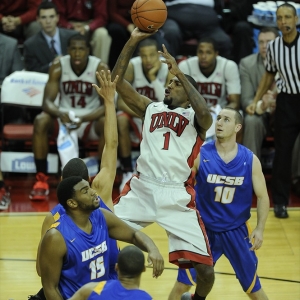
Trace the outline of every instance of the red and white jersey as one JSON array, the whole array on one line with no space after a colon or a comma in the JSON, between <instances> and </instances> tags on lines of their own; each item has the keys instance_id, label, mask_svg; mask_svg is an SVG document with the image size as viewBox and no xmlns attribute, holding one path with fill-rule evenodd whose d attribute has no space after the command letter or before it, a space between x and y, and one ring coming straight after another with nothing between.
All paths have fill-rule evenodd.
<instances>
[{"instance_id":1,"label":"red and white jersey","mask_svg":"<svg viewBox=\"0 0 300 300\"><path fill-rule=\"evenodd\" d=\"M101 60L93 56L89 56L87 66L83 73L79 77L75 74L71 66L70 55L67 55L60 58L61 68L60 93L60 100L59 109L62 111L67 112L71 110L74 111L76 116L82 116L100 107L101 106L101 102L95 88L91 85L97 83L96 74L100 61Z\"/></svg>"},{"instance_id":2,"label":"red and white jersey","mask_svg":"<svg viewBox=\"0 0 300 300\"><path fill-rule=\"evenodd\" d=\"M133 64L134 70L134 80L131 85L135 88L138 93L147 97L153 101L157 102L159 101L163 101L164 99L165 86L169 71L166 64L162 63L155 80L157 84L149 82L145 76L142 67L142 61L140 56L133 58L129 61Z\"/></svg>"},{"instance_id":3,"label":"red and white jersey","mask_svg":"<svg viewBox=\"0 0 300 300\"><path fill-rule=\"evenodd\" d=\"M187 182L191 177L191 168L199 152L202 141L198 135L194 125L195 111L191 108L177 108L173 110L169 109L163 102L158 103L154 102L148 105L145 116L142 134L142 140L140 146L140 155L137 161L137 171L146 176L160 180L176 182Z\"/></svg>"},{"instance_id":4,"label":"red and white jersey","mask_svg":"<svg viewBox=\"0 0 300 300\"><path fill-rule=\"evenodd\" d=\"M199 67L199 61L197 55L186 60L180 62L178 66L182 72L189 75L193 77L197 83L201 94L205 99L210 107L219 104L223 108L228 104L227 96L231 94L241 94L241 88L239 72L237 64L233 61L227 59L218 55L216 59L217 61L215 69L212 74L208 77L203 75Z\"/></svg>"}]
</instances>

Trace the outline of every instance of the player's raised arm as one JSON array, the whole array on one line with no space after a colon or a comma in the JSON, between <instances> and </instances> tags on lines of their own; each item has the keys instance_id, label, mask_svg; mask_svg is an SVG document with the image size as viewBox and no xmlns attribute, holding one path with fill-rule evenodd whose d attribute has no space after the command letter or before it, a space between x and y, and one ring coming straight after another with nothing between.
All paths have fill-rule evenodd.
<instances>
[{"instance_id":1,"label":"player's raised arm","mask_svg":"<svg viewBox=\"0 0 300 300\"><path fill-rule=\"evenodd\" d=\"M115 77L114 81L111 81L111 75L110 71L105 72L103 69L100 73L96 73L97 78L100 84L101 88L95 84L93 86L97 91L99 95L103 98L105 110L104 135L105 143L101 161L100 170L94 179L92 183L92 188L96 190L99 194L101 198L109 208L113 211L112 196L112 190L116 172L117 154L118 138L116 114L116 110L114 102L117 80L118 82L118 76Z\"/></svg>"},{"instance_id":2,"label":"player's raised arm","mask_svg":"<svg viewBox=\"0 0 300 300\"><path fill-rule=\"evenodd\" d=\"M154 33L148 33L142 32L137 28L135 28L131 35L130 39L127 42L121 52L118 59L112 72L112 80L119 74L119 79L117 85L117 91L121 96L124 101L129 107L133 111L139 116L143 118L147 105L152 102L150 99L139 94L124 78L125 73L127 69L129 62L139 42L144 39L152 35Z\"/></svg>"},{"instance_id":3,"label":"player's raised arm","mask_svg":"<svg viewBox=\"0 0 300 300\"><path fill-rule=\"evenodd\" d=\"M210 127L212 123L212 117L205 100L202 96L198 91L196 87L187 79L187 75L184 74L179 68L174 57L173 58L166 48L163 44L163 51L158 51L164 58L163 62L167 64L170 72L171 73L178 78L182 85L187 95L191 105L194 109L198 125L200 126L200 132L205 138L205 133Z\"/></svg>"}]
</instances>

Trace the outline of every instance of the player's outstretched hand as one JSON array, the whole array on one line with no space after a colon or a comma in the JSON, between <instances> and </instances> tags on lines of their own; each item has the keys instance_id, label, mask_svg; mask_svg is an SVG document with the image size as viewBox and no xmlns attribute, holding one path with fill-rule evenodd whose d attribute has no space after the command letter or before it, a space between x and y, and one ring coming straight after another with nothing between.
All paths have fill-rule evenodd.
<instances>
[{"instance_id":1,"label":"player's outstretched hand","mask_svg":"<svg viewBox=\"0 0 300 300\"><path fill-rule=\"evenodd\" d=\"M148 32L142 31L137 27L131 32L131 37L135 39L142 40L147 38L151 36L157 32L157 30L152 32Z\"/></svg>"},{"instance_id":2,"label":"player's outstretched hand","mask_svg":"<svg viewBox=\"0 0 300 300\"><path fill-rule=\"evenodd\" d=\"M164 61L163 59L162 62L167 64L170 72L172 74L175 76L177 76L177 74L181 72L177 64L175 59L167 50L164 44L161 46L163 47L163 51L158 51L158 53L164 57Z\"/></svg>"},{"instance_id":3,"label":"player's outstretched hand","mask_svg":"<svg viewBox=\"0 0 300 300\"><path fill-rule=\"evenodd\" d=\"M153 250L149 252L148 253L148 259L147 257L148 263L149 265L153 265L153 277L157 278L158 277L161 275L164 269L164 260L162 256L158 250Z\"/></svg>"},{"instance_id":4,"label":"player's outstretched hand","mask_svg":"<svg viewBox=\"0 0 300 300\"><path fill-rule=\"evenodd\" d=\"M104 99L104 101L114 102L115 93L116 89L116 86L119 76L117 75L114 80L115 81L111 81L111 74L109 70L108 70L106 75L105 70L101 70L100 73L96 71L96 76L99 82L100 86L100 87L95 84L92 85L96 90L99 95Z\"/></svg>"}]
</instances>

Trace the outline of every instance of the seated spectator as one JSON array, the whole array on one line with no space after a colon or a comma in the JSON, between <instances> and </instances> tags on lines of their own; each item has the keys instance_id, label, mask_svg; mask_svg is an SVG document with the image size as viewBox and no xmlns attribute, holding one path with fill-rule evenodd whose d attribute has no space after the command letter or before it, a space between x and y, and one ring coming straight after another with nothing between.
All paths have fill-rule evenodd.
<instances>
[{"instance_id":1,"label":"seated spectator","mask_svg":"<svg viewBox=\"0 0 300 300\"><path fill-rule=\"evenodd\" d=\"M41 2L41 0L17 0L13 1L7 0L2 0L0 3L0 32L11 36L16 38L20 40L26 39L35 34L40 30L39 24L35 21L36 17L36 13L38 6Z\"/></svg>"},{"instance_id":2,"label":"seated spectator","mask_svg":"<svg viewBox=\"0 0 300 300\"><path fill-rule=\"evenodd\" d=\"M158 47L156 41L151 39L144 39L139 45L138 51L139 56L131 59L125 74L125 78L140 94L145 96L154 101L163 101L165 93L165 88L174 76L170 73L169 73L167 65L161 62L158 52ZM118 97L118 108L119 112L117 118L118 122L119 144L119 156L123 173L123 179L120 185L120 191L122 190L126 182L131 178L133 170L132 168L131 145L133 141L138 145L140 144L142 132L142 121L124 102L120 95ZM134 131L134 138L132 138L131 131Z\"/></svg>"},{"instance_id":3,"label":"seated spectator","mask_svg":"<svg viewBox=\"0 0 300 300\"><path fill-rule=\"evenodd\" d=\"M107 70L107 66L100 61L100 59L93 56L89 56L89 43L83 35L78 34L71 37L68 42L68 55L60 58L59 61L51 66L49 72L49 79L45 87L43 99L43 112L36 117L34 122L33 145L33 150L37 173L37 181L30 195L30 199L35 200L44 200L49 192L49 187L47 181L47 175L48 133L53 133L54 121L58 120L60 125L67 126L68 130L75 133L80 138L99 139L99 157L101 157L103 149L103 124L105 111L96 90L92 86L96 81L96 71ZM53 103L60 92L60 100L59 107ZM71 121L69 112L74 111L74 118L77 121Z\"/></svg>"},{"instance_id":4,"label":"seated spectator","mask_svg":"<svg viewBox=\"0 0 300 300\"><path fill-rule=\"evenodd\" d=\"M132 5L135 0L108 0L108 9L109 19L108 30L110 37L111 35L112 40L109 58L109 67L112 69L114 66L122 49L129 38L131 33L135 27L135 26L132 22L130 13ZM167 48L169 47L168 43L162 36L161 30L157 32L157 33L150 37L156 40L158 45L159 50L162 50L162 44L165 44ZM137 54L133 55L136 56Z\"/></svg>"},{"instance_id":5,"label":"seated spectator","mask_svg":"<svg viewBox=\"0 0 300 300\"><path fill-rule=\"evenodd\" d=\"M227 34L231 37L233 45L231 57L236 63L239 63L241 59L253 53L254 44L253 37L253 29L252 25L247 20L248 16L251 15L253 8L253 4L258 1L252 0L227 0L223 1L219 0L214 0L217 5L216 9L221 17L221 26Z\"/></svg>"},{"instance_id":6,"label":"seated spectator","mask_svg":"<svg viewBox=\"0 0 300 300\"><path fill-rule=\"evenodd\" d=\"M178 56L180 53L180 49L183 41L193 38L195 38L199 40L204 37L211 37L218 41L218 47L221 56L229 58L231 54L231 39L220 26L219 19L215 10L214 9L214 0L189 0L185 1L177 0L167 0L165 1L168 11L168 17L162 29L164 33L164 37L169 43L168 51L174 56Z\"/></svg>"},{"instance_id":7,"label":"seated spectator","mask_svg":"<svg viewBox=\"0 0 300 300\"><path fill-rule=\"evenodd\" d=\"M24 42L24 61L26 70L39 72L48 73L50 66L54 63L58 62L60 57L67 54L67 44L68 40L71 36L76 34L76 31L57 27L59 19L58 11L54 3L45 1L39 5L37 13L37 20L41 26L42 30Z\"/></svg>"},{"instance_id":8,"label":"seated spectator","mask_svg":"<svg viewBox=\"0 0 300 300\"><path fill-rule=\"evenodd\" d=\"M57 7L60 18L59 19L59 26L68 29L73 29L83 35L86 35L90 40L93 55L101 59L103 63L108 63L109 52L110 50L111 38L108 34L106 27L108 19L107 10L107 0L93 0L89 1L81 0L53 0Z\"/></svg>"},{"instance_id":9,"label":"seated spectator","mask_svg":"<svg viewBox=\"0 0 300 300\"><path fill-rule=\"evenodd\" d=\"M94 299L113 299L118 300L129 299L150 300L153 298L146 292L139 289L142 273L145 272L145 260L144 255L140 249L130 244L121 250L118 257L118 262L116 265L116 269L118 273L118 280L111 280L106 282L96 283L88 283L78 290L69 300L85 300L93 298Z\"/></svg>"},{"instance_id":10,"label":"seated spectator","mask_svg":"<svg viewBox=\"0 0 300 300\"><path fill-rule=\"evenodd\" d=\"M262 28L258 37L259 52L246 57L241 60L239 66L242 92L241 95L241 104L244 114L244 126L243 145L250 149L260 160L261 158L261 153L262 143L268 131L267 122L268 115L263 113L251 115L247 113L246 108L253 100L262 77L265 72L264 61L266 57L267 45L269 41L273 40L279 35L277 29L269 27ZM264 105L274 103L274 91L270 91L262 98Z\"/></svg>"},{"instance_id":11,"label":"seated spectator","mask_svg":"<svg viewBox=\"0 0 300 300\"><path fill-rule=\"evenodd\" d=\"M18 41L13 38L0 33L0 90L4 79L13 72L17 71L21 71L23 68L23 63L18 47ZM8 123L12 123L19 122L25 118L26 110L22 107L14 107L10 106L5 108L5 114L0 114L0 127L2 133L2 125ZM2 116L4 120L1 120Z\"/></svg>"},{"instance_id":12,"label":"seated spectator","mask_svg":"<svg viewBox=\"0 0 300 300\"><path fill-rule=\"evenodd\" d=\"M7 190L5 186L5 185L2 173L0 168L0 210L4 210L8 209L8 208L10 204L10 194Z\"/></svg>"},{"instance_id":13,"label":"seated spectator","mask_svg":"<svg viewBox=\"0 0 300 300\"><path fill-rule=\"evenodd\" d=\"M215 132L214 124L219 111L226 106L231 107L235 109L239 109L240 103L239 104L241 89L237 63L227 59L218 55L219 53L215 40L209 37L200 39L197 49L197 55L182 61L178 65L182 72L191 76L196 80L200 94L204 97L211 111L213 119L213 123L209 130L206 133L206 138L214 138Z\"/></svg>"},{"instance_id":14,"label":"seated spectator","mask_svg":"<svg viewBox=\"0 0 300 300\"><path fill-rule=\"evenodd\" d=\"M23 69L23 64L20 53L18 47L18 42L16 39L12 38L0 33L0 50L1 48L0 55L0 87L5 77L9 75L15 71L19 71Z\"/></svg>"}]
</instances>

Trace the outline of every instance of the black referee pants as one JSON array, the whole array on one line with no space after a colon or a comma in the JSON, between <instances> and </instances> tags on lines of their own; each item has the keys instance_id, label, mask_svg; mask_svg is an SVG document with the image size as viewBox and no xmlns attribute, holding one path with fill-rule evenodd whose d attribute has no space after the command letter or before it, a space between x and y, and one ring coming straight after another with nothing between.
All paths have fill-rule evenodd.
<instances>
[{"instance_id":1,"label":"black referee pants","mask_svg":"<svg viewBox=\"0 0 300 300\"><path fill-rule=\"evenodd\" d=\"M283 205L287 206L289 201L291 178L292 150L297 137L300 132L300 95L292 95L281 93L277 97L276 103L275 120L275 156L273 164L272 177L272 196L274 204Z\"/></svg>"}]
</instances>

